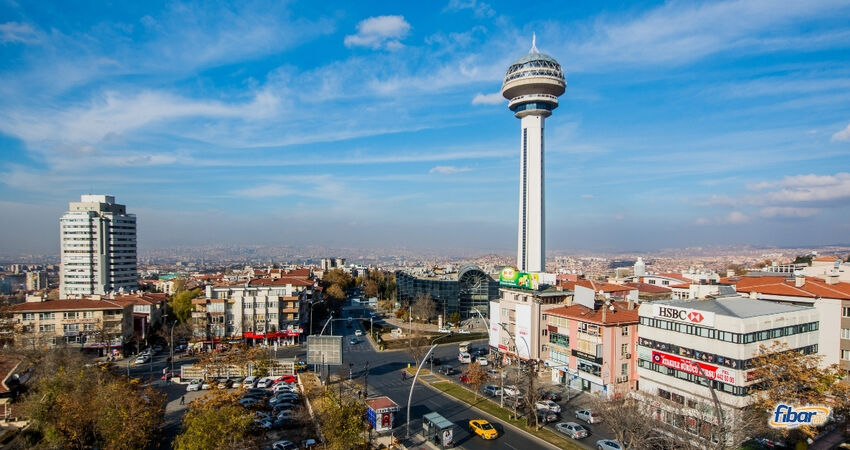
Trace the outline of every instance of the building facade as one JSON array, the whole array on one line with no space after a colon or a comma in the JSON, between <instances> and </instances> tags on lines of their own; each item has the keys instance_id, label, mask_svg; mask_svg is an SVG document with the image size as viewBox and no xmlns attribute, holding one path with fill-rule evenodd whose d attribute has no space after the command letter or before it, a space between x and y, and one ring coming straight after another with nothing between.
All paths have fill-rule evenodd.
<instances>
[{"instance_id":1,"label":"building facade","mask_svg":"<svg viewBox=\"0 0 850 450\"><path fill-rule=\"evenodd\" d=\"M100 295L112 292L129 292L137 290L136 218L134 214L126 214L126 205L116 204L114 196L100 195L81 195L81 202L71 202L67 213L60 218L60 249L61 255L60 298L67 298L88 295Z\"/></svg>"},{"instance_id":2,"label":"building facade","mask_svg":"<svg viewBox=\"0 0 850 450\"><path fill-rule=\"evenodd\" d=\"M34 291L46 289L48 288L48 275L47 271L27 271L26 274L26 291Z\"/></svg>"},{"instance_id":3,"label":"building facade","mask_svg":"<svg viewBox=\"0 0 850 450\"><path fill-rule=\"evenodd\" d=\"M106 355L108 351L122 352L125 346L133 341L133 321L132 304L121 304L108 300L91 299L42 301L40 297L29 297L27 302L9 307L16 329L14 338L17 345L35 348L65 346L96 350L102 355Z\"/></svg>"},{"instance_id":4,"label":"building facade","mask_svg":"<svg viewBox=\"0 0 850 450\"><path fill-rule=\"evenodd\" d=\"M577 390L608 395L612 393L624 393L637 387L637 369L634 351L637 340L638 311L634 302L620 301L599 302L592 308L578 304L548 310L546 314L546 326L542 333L548 340L546 366L550 368L552 381Z\"/></svg>"},{"instance_id":5,"label":"building facade","mask_svg":"<svg viewBox=\"0 0 850 450\"><path fill-rule=\"evenodd\" d=\"M490 303L489 345L492 352L498 352L507 361L518 359L528 361L542 362L548 359L549 343L546 315L549 311L559 307L571 304L572 292L556 288L549 288L542 290L531 290L516 288L500 288L500 299Z\"/></svg>"},{"instance_id":6,"label":"building facade","mask_svg":"<svg viewBox=\"0 0 850 450\"><path fill-rule=\"evenodd\" d=\"M759 353L759 345L770 345L775 341L787 344L792 349L808 354L818 352L819 313L814 308L779 304L736 295L702 300L681 300L661 301L642 304L639 309L637 356L640 398L645 401L654 417L704 438L709 438L715 414L710 385L716 394L727 418L751 404L750 387L755 381L750 370L752 361Z\"/></svg>"},{"instance_id":7,"label":"building facade","mask_svg":"<svg viewBox=\"0 0 850 450\"><path fill-rule=\"evenodd\" d=\"M499 297L499 289L498 282L478 267L472 264L461 267L455 276L449 275L430 277L420 277L400 270L395 272L398 294L398 300L402 302L412 302L422 295L428 295L438 304L437 313L442 314L446 317L456 312L464 319L475 316L477 311L487 316L489 302Z\"/></svg>"}]
</instances>

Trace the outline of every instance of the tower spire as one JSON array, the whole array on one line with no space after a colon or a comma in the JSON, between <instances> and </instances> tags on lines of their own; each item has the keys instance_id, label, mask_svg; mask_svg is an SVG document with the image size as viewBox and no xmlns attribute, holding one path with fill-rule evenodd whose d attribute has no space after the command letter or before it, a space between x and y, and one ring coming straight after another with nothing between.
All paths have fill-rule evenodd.
<instances>
[{"instance_id":1,"label":"tower spire","mask_svg":"<svg viewBox=\"0 0 850 450\"><path fill-rule=\"evenodd\" d=\"M539 52L536 46L536 33L533 32L532 41L532 46L530 52L531 53L539 53Z\"/></svg>"}]
</instances>

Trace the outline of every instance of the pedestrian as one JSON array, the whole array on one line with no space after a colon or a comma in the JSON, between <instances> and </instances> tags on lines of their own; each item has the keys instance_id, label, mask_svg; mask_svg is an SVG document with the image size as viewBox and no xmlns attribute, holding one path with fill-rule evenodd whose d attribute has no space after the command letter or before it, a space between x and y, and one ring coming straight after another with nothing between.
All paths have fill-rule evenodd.
<instances>
[{"instance_id":1,"label":"pedestrian","mask_svg":"<svg viewBox=\"0 0 850 450\"><path fill-rule=\"evenodd\" d=\"M185 405L185 395L182 395L180 401L180 405Z\"/></svg>"},{"instance_id":2,"label":"pedestrian","mask_svg":"<svg viewBox=\"0 0 850 450\"><path fill-rule=\"evenodd\" d=\"M403 370L402 373L402 377L403 381L407 379L406 378L407 374L405 370Z\"/></svg>"}]
</instances>

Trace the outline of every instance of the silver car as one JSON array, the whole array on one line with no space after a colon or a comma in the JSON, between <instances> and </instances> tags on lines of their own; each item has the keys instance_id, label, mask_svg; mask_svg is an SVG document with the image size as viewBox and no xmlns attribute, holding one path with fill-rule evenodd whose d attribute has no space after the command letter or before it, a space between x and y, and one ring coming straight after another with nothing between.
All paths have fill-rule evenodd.
<instances>
[{"instance_id":1,"label":"silver car","mask_svg":"<svg viewBox=\"0 0 850 450\"><path fill-rule=\"evenodd\" d=\"M556 424L556 430L574 439L581 439L587 437L588 433L587 429L580 425L574 422L560 423Z\"/></svg>"},{"instance_id":2,"label":"silver car","mask_svg":"<svg viewBox=\"0 0 850 450\"><path fill-rule=\"evenodd\" d=\"M597 450L622 450L622 445L618 441L612 440L600 440L596 442L596 446Z\"/></svg>"}]
</instances>

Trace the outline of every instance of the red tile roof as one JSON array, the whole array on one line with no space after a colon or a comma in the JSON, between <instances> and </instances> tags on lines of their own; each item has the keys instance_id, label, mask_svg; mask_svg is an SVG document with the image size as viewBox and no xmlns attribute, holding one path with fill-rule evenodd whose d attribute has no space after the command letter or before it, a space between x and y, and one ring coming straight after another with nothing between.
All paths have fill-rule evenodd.
<instances>
[{"instance_id":1,"label":"red tile roof","mask_svg":"<svg viewBox=\"0 0 850 450\"><path fill-rule=\"evenodd\" d=\"M837 260L841 259L841 258L834 256L820 256L818 257L813 259L813 261L826 262L834 262Z\"/></svg>"},{"instance_id":2,"label":"red tile roof","mask_svg":"<svg viewBox=\"0 0 850 450\"><path fill-rule=\"evenodd\" d=\"M580 280L576 281L568 281L561 283L566 289L574 290L576 286L581 286L593 290L595 293L600 291L609 293L618 292L629 292L635 288L629 286L613 284L605 282L595 282L591 280Z\"/></svg>"},{"instance_id":3,"label":"red tile roof","mask_svg":"<svg viewBox=\"0 0 850 450\"><path fill-rule=\"evenodd\" d=\"M15 370L21 362L22 358L9 355L3 355L0 359L0 381L0 393L9 392L8 382L14 373Z\"/></svg>"},{"instance_id":4,"label":"red tile roof","mask_svg":"<svg viewBox=\"0 0 850 450\"><path fill-rule=\"evenodd\" d=\"M546 311L546 314L560 317L564 317L603 325L601 308L594 310L582 305L573 305L571 306L554 308ZM617 325L637 323L639 321L638 308L636 304L632 310L628 310L628 302L611 302L614 307L614 312L607 311L604 325Z\"/></svg>"},{"instance_id":5,"label":"red tile roof","mask_svg":"<svg viewBox=\"0 0 850 450\"><path fill-rule=\"evenodd\" d=\"M681 283L669 286L672 290L673 288L680 289L689 289L692 283L691 282L687 282L685 283Z\"/></svg>"},{"instance_id":6,"label":"red tile roof","mask_svg":"<svg viewBox=\"0 0 850 450\"><path fill-rule=\"evenodd\" d=\"M124 305L110 300L97 300L81 299L79 300L53 300L38 302L30 302L13 305L9 308L13 312L59 311L86 310L123 309Z\"/></svg>"},{"instance_id":7,"label":"red tile roof","mask_svg":"<svg viewBox=\"0 0 850 450\"><path fill-rule=\"evenodd\" d=\"M667 293L671 292L671 289L667 287L652 284L636 282L629 282L624 284L636 289L640 292L647 293Z\"/></svg>"},{"instance_id":8,"label":"red tile roof","mask_svg":"<svg viewBox=\"0 0 850 450\"><path fill-rule=\"evenodd\" d=\"M675 279L679 280L683 282L689 282L693 281L683 276L682 274L678 273L657 273L659 274L645 275L649 277L656 276L658 276Z\"/></svg>"},{"instance_id":9,"label":"red tile roof","mask_svg":"<svg viewBox=\"0 0 850 450\"><path fill-rule=\"evenodd\" d=\"M811 298L832 298L850 300L850 283L841 282L831 285L818 278L812 277L805 277L805 282L803 286L796 288L794 279L787 279L783 276L748 277L744 276L739 279L735 285L738 292L748 293L753 292L771 295L778 295Z\"/></svg>"},{"instance_id":10,"label":"red tile roof","mask_svg":"<svg viewBox=\"0 0 850 450\"><path fill-rule=\"evenodd\" d=\"M372 410L379 410L389 408L396 408L399 406L388 397L378 397L374 398L366 399L366 403Z\"/></svg>"},{"instance_id":11,"label":"red tile roof","mask_svg":"<svg viewBox=\"0 0 850 450\"><path fill-rule=\"evenodd\" d=\"M312 286L314 282L302 278L282 277L277 279L263 278L252 279L249 283L250 286L283 286L287 285L300 286Z\"/></svg>"}]
</instances>

